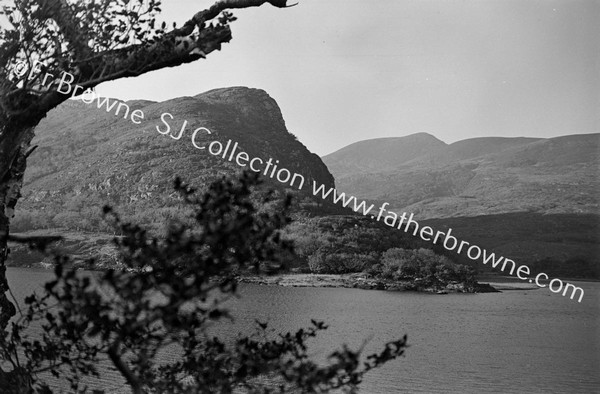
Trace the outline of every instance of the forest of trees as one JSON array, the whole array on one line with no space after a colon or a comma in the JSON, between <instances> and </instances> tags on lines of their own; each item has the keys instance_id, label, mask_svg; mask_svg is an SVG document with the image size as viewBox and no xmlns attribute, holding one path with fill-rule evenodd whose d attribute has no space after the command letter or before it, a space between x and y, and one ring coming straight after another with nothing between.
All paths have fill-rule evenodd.
<instances>
[{"instance_id":1,"label":"forest of trees","mask_svg":"<svg viewBox=\"0 0 600 394\"><path fill-rule=\"evenodd\" d=\"M446 256L428 249L430 245L400 231L388 227L359 215L334 215L323 217L298 219L285 228L284 235L296 244L298 266L302 272L329 274L341 274L365 272L373 277L391 281L398 281L419 279L427 286L444 286L450 282L462 282L468 287L475 282L475 269L469 266L456 263Z\"/></svg>"}]
</instances>

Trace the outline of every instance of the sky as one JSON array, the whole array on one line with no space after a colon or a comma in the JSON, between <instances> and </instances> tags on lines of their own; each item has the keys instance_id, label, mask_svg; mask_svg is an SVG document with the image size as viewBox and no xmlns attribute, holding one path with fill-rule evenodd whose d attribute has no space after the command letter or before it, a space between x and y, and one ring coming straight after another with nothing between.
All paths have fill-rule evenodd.
<instances>
[{"instance_id":1,"label":"sky","mask_svg":"<svg viewBox=\"0 0 600 394\"><path fill-rule=\"evenodd\" d=\"M278 102L288 129L313 152L323 156L356 141L382 137L398 137L425 131L448 143L469 138L491 136L516 137L552 137L561 135L600 132L600 0L301 0L296 7L281 9L268 5L233 12L239 19L232 23L233 41L202 61L103 84L96 89L99 95L125 99L147 99L159 101L182 96L193 96L214 88L244 86L263 89ZM212 5L208 0L163 0L163 17L168 21L185 22L196 12Z\"/></svg>"}]
</instances>

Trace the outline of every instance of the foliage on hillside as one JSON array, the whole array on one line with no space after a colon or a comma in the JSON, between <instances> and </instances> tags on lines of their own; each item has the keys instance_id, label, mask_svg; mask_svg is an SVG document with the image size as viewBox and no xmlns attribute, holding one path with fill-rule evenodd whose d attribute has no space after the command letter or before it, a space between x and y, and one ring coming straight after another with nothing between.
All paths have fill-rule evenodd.
<instances>
[{"instance_id":1,"label":"foliage on hillside","mask_svg":"<svg viewBox=\"0 0 600 394\"><path fill-rule=\"evenodd\" d=\"M317 273L338 273L361 272L379 261L381 254L386 250L393 247L409 247L411 243L410 239L399 232L386 228L380 224L362 216L341 215L337 216L330 216L298 219L286 227L284 234L294 242L301 267L306 271Z\"/></svg>"},{"instance_id":2,"label":"foliage on hillside","mask_svg":"<svg viewBox=\"0 0 600 394\"><path fill-rule=\"evenodd\" d=\"M386 280L415 279L423 280L425 285L433 286L451 282L471 282L475 271L472 267L456 264L451 259L455 255L437 247L435 251L430 250L432 245L396 229L392 229L363 216L355 215L333 215L312 217L303 212L294 214L296 218L283 229L283 236L294 243L296 252L293 260L288 261L283 268L308 273L331 274L367 273L374 278L380 278ZM67 233L65 239L54 246L73 255L76 266L89 269L100 269L119 266L119 262L111 252L110 237L100 234L81 234ZM47 265L52 264L51 260L20 245L13 245L11 264L30 266L42 261ZM399 269L404 265L403 258L399 260L397 269L392 269L394 257L398 253L405 253L404 258L412 256L404 269ZM260 212L273 213L277 211L277 204L270 203L259 207ZM176 215L169 219L181 221L184 210L184 205L179 208L179 216ZM88 265L87 261L91 255L97 256L94 265ZM270 267L263 263L263 268L268 274ZM416 267L411 272L410 265Z\"/></svg>"},{"instance_id":3,"label":"foliage on hillside","mask_svg":"<svg viewBox=\"0 0 600 394\"><path fill-rule=\"evenodd\" d=\"M412 250L393 248L388 250L382 255L381 262L370 269L371 273L382 278L397 281L409 279L419 279L429 286L441 286L453 282L459 282L463 284L465 288L472 288L475 283L475 270L468 266L454 263L448 258L444 256L436 254L432 250L423 248Z\"/></svg>"},{"instance_id":4,"label":"foliage on hillside","mask_svg":"<svg viewBox=\"0 0 600 394\"><path fill-rule=\"evenodd\" d=\"M294 241L298 258L296 264L302 271L321 274L343 274L365 272L376 278L393 281L410 280L418 279L424 286L441 286L453 282L462 282L467 288L474 283L475 270L471 267L455 263L449 258L430 249L431 245L401 231L387 227L368 218L360 216L328 216L317 218L307 218L295 221L285 229L285 236Z\"/></svg>"},{"instance_id":5,"label":"foliage on hillside","mask_svg":"<svg viewBox=\"0 0 600 394\"><path fill-rule=\"evenodd\" d=\"M600 217L593 215L541 215L533 213L520 213L474 217L427 220L420 223L441 231L451 228L455 236L522 264L529 265L533 273L544 272L551 276L563 278L600 278L600 266L596 257L600 255ZM364 217L355 215L338 215L308 216L306 212L298 211L293 215L294 220L285 230L285 235L296 242L297 258L291 266L304 272L323 273L345 273L367 271L382 264L384 252L394 248L413 250L422 248L433 250L436 255L448 258L451 262L469 266L479 272L490 271L490 266L474 262L466 257L446 250L440 245L433 245L394 229L389 228ZM66 239L57 245L84 260L95 250L110 243L110 238L104 233L77 233L67 233ZM10 265L30 266L43 261L51 263L47 258L18 245L12 245ZM172 212L168 217L160 214L167 209L157 209L154 214L136 216L150 224L149 229L164 228L166 218L170 220L184 213L184 207L180 205L169 208ZM111 265L110 255L106 253L97 261L97 268ZM105 224L99 216L90 212L90 222ZM56 229L29 233L34 234L55 233ZM312 210L318 209L311 200Z\"/></svg>"}]
</instances>

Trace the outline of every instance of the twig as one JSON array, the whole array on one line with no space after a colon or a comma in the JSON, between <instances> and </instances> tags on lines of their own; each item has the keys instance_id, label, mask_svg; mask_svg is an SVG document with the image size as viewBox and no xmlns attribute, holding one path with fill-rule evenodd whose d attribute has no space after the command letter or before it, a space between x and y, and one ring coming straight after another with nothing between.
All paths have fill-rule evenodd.
<instances>
[{"instance_id":1,"label":"twig","mask_svg":"<svg viewBox=\"0 0 600 394\"><path fill-rule=\"evenodd\" d=\"M18 310L20 315L23 316L23 314L18 302L17 302L16 298L13 293L10 287L8 287L8 290Z\"/></svg>"}]
</instances>

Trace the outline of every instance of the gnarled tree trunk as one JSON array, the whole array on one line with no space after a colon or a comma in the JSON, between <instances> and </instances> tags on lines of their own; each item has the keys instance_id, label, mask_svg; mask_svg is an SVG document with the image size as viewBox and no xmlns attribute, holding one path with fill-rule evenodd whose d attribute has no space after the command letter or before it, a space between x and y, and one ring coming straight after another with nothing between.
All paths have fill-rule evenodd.
<instances>
[{"instance_id":1,"label":"gnarled tree trunk","mask_svg":"<svg viewBox=\"0 0 600 394\"><path fill-rule=\"evenodd\" d=\"M31 141L34 135L34 125L38 123L30 118L28 122L20 126L13 123L4 125L0 142L0 151L2 155L0 162L4 171L0 171L0 330L5 330L11 318L15 315L16 309L9 297L9 289L6 274L6 262L9 254L8 241L10 219L13 217L15 208L19 198L26 166L26 160L30 150Z\"/></svg>"},{"instance_id":2,"label":"gnarled tree trunk","mask_svg":"<svg viewBox=\"0 0 600 394\"><path fill-rule=\"evenodd\" d=\"M13 303L6 275L6 264L9 254L8 241L10 221L14 214L15 208L19 198L26 166L26 160L30 150L30 144L34 134L34 128L28 121L29 125L5 127L2 128L2 138L0 142L0 162L5 170L0 172L0 335L5 335L11 318L16 314L16 307ZM31 381L27 372L17 369L7 372L0 368L0 387L8 393L28 393L31 389Z\"/></svg>"}]
</instances>

